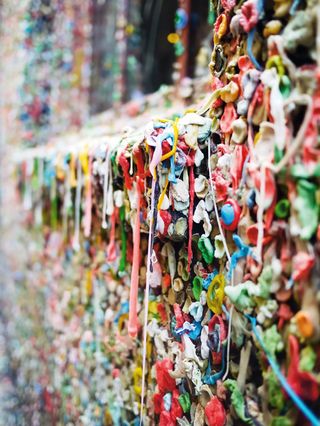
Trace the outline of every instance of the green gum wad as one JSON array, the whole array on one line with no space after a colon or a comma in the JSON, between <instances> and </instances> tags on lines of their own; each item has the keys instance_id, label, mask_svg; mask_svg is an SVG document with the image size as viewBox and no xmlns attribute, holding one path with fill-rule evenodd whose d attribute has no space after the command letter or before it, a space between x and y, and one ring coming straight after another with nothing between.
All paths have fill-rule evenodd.
<instances>
[{"instance_id":1,"label":"green gum wad","mask_svg":"<svg viewBox=\"0 0 320 426\"><path fill-rule=\"evenodd\" d=\"M175 43L174 45L175 55L177 56L181 56L184 52L185 50L183 45L180 40L179 42Z\"/></svg>"},{"instance_id":2,"label":"green gum wad","mask_svg":"<svg viewBox=\"0 0 320 426\"><path fill-rule=\"evenodd\" d=\"M273 274L271 266L265 266L258 280L258 285L250 281L245 282L236 286L230 286L226 287L225 292L233 304L241 311L243 311L249 308L252 308L256 306L258 302L258 298L264 299L268 299L270 294L270 287L272 282Z\"/></svg>"},{"instance_id":3,"label":"green gum wad","mask_svg":"<svg viewBox=\"0 0 320 426\"><path fill-rule=\"evenodd\" d=\"M283 219L287 217L289 213L290 209L290 204L289 200L285 199L281 199L276 205L275 210L275 214L278 218Z\"/></svg>"},{"instance_id":4,"label":"green gum wad","mask_svg":"<svg viewBox=\"0 0 320 426\"><path fill-rule=\"evenodd\" d=\"M117 176L118 174L118 168L116 160L116 151L115 151L111 154L110 158L112 166L112 171L114 176Z\"/></svg>"},{"instance_id":5,"label":"green gum wad","mask_svg":"<svg viewBox=\"0 0 320 426\"><path fill-rule=\"evenodd\" d=\"M253 424L253 422L251 418L246 417L245 412L245 403L243 395L238 386L236 381L231 379L229 379L224 382L224 387L230 391L231 393L231 402L234 409L236 413L240 420L247 424Z\"/></svg>"},{"instance_id":6,"label":"green gum wad","mask_svg":"<svg viewBox=\"0 0 320 426\"><path fill-rule=\"evenodd\" d=\"M288 76L287 75L283 75L280 80L280 87L279 85L280 91L281 93L284 98L288 98L291 92L291 82Z\"/></svg>"},{"instance_id":7,"label":"green gum wad","mask_svg":"<svg viewBox=\"0 0 320 426\"><path fill-rule=\"evenodd\" d=\"M273 270L271 265L266 265L263 269L258 279L258 283L260 291L259 296L260 297L264 299L268 299L270 295L270 288L272 283L273 277Z\"/></svg>"},{"instance_id":8,"label":"green gum wad","mask_svg":"<svg viewBox=\"0 0 320 426\"><path fill-rule=\"evenodd\" d=\"M200 276L195 276L193 280L193 286L192 288L193 294L196 300L198 301L200 300L200 296L202 291L202 278L198 277Z\"/></svg>"},{"instance_id":9,"label":"green gum wad","mask_svg":"<svg viewBox=\"0 0 320 426\"><path fill-rule=\"evenodd\" d=\"M292 421L288 418L283 416L281 416L273 418L271 422L271 426L293 426L293 425Z\"/></svg>"},{"instance_id":10,"label":"green gum wad","mask_svg":"<svg viewBox=\"0 0 320 426\"><path fill-rule=\"evenodd\" d=\"M227 286L225 289L225 293L238 310L243 311L249 308L252 308L256 306L256 301L252 294L251 289L255 289L256 285L250 281L243 283L236 286Z\"/></svg>"},{"instance_id":11,"label":"green gum wad","mask_svg":"<svg viewBox=\"0 0 320 426\"><path fill-rule=\"evenodd\" d=\"M283 342L281 336L278 332L277 330L277 326L274 324L263 333L263 341L265 346L270 354L274 357L275 357L276 353L282 351L284 347Z\"/></svg>"},{"instance_id":12,"label":"green gum wad","mask_svg":"<svg viewBox=\"0 0 320 426\"><path fill-rule=\"evenodd\" d=\"M198 247L202 255L202 257L205 261L207 264L211 264L213 262L214 258L214 249L212 244L209 238L202 235L198 241Z\"/></svg>"},{"instance_id":13,"label":"green gum wad","mask_svg":"<svg viewBox=\"0 0 320 426\"><path fill-rule=\"evenodd\" d=\"M276 164L280 162L284 155L283 150L280 150L276 145L274 148L274 161Z\"/></svg>"},{"instance_id":14,"label":"green gum wad","mask_svg":"<svg viewBox=\"0 0 320 426\"><path fill-rule=\"evenodd\" d=\"M315 352L311 346L308 346L303 349L302 350L300 356L300 369L303 371L312 372L315 366L317 358L317 356Z\"/></svg>"},{"instance_id":15,"label":"green gum wad","mask_svg":"<svg viewBox=\"0 0 320 426\"><path fill-rule=\"evenodd\" d=\"M215 22L216 18L215 8L213 4L212 0L209 0L209 7L208 20L208 24L211 26L213 26Z\"/></svg>"},{"instance_id":16,"label":"green gum wad","mask_svg":"<svg viewBox=\"0 0 320 426\"><path fill-rule=\"evenodd\" d=\"M299 222L302 227L301 234L301 238L305 240L309 240L316 231L318 223L318 213L319 209L316 202L316 196L317 186L314 184L305 180L300 180L297 185L297 191L298 195L295 203L295 207L298 212Z\"/></svg>"},{"instance_id":17,"label":"green gum wad","mask_svg":"<svg viewBox=\"0 0 320 426\"><path fill-rule=\"evenodd\" d=\"M180 404L182 408L184 413L186 413L190 411L191 406L191 402L189 393L182 393L178 398Z\"/></svg>"},{"instance_id":18,"label":"green gum wad","mask_svg":"<svg viewBox=\"0 0 320 426\"><path fill-rule=\"evenodd\" d=\"M273 371L272 370L263 374L265 378L267 383L268 393L268 399L271 407L276 409L280 411L282 410L285 404L285 398L282 392L282 390L277 377Z\"/></svg>"}]
</instances>

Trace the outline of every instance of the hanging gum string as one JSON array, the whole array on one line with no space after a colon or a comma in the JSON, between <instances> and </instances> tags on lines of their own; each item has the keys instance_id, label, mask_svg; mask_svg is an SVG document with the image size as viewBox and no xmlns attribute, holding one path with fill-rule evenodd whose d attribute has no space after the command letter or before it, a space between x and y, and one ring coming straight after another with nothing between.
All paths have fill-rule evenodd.
<instances>
[{"instance_id":1,"label":"hanging gum string","mask_svg":"<svg viewBox=\"0 0 320 426\"><path fill-rule=\"evenodd\" d=\"M264 210L265 196L266 182L266 168L263 164L261 167L260 189L259 200L259 204L257 214L258 229L257 246L257 258L258 262L262 263L262 252L263 246L264 228L263 218Z\"/></svg>"},{"instance_id":2,"label":"hanging gum string","mask_svg":"<svg viewBox=\"0 0 320 426\"><path fill-rule=\"evenodd\" d=\"M148 315L149 299L150 279L152 255L153 247L154 218L155 202L155 193L156 177L153 176L152 180L151 199L151 204L149 226L148 248L147 263L146 283L144 303L144 316L143 339L142 369L141 401L140 412L140 425L142 425L143 419L144 404L145 384L146 365L147 345L147 329Z\"/></svg>"},{"instance_id":3,"label":"hanging gum string","mask_svg":"<svg viewBox=\"0 0 320 426\"><path fill-rule=\"evenodd\" d=\"M126 266L127 246L127 237L125 227L125 207L124 205L120 207L119 212L120 223L121 233L121 256L119 266L119 272L121 272L125 271Z\"/></svg>"},{"instance_id":4,"label":"hanging gum string","mask_svg":"<svg viewBox=\"0 0 320 426\"><path fill-rule=\"evenodd\" d=\"M92 158L90 155L88 158L88 166L87 171L85 175L86 183L86 195L85 206L84 227L84 236L88 238L89 237L91 232L92 210L92 186L91 182L92 166Z\"/></svg>"},{"instance_id":5,"label":"hanging gum string","mask_svg":"<svg viewBox=\"0 0 320 426\"><path fill-rule=\"evenodd\" d=\"M270 354L268 350L265 346L262 337L257 329L256 322L256 318L249 315L245 315L250 321L252 326L252 330L258 341L267 358L270 365L277 377L280 383L288 395L292 400L297 407L304 415L310 422L314 426L320 426L320 418L317 418L315 415L304 402L295 392L289 384L286 379L284 375L283 375L279 366L275 360Z\"/></svg>"},{"instance_id":6,"label":"hanging gum string","mask_svg":"<svg viewBox=\"0 0 320 426\"><path fill-rule=\"evenodd\" d=\"M81 202L82 180L82 169L80 160L78 160L77 165L77 186L76 190L75 211L75 230L74 234L73 243L72 245L74 250L77 251L80 249L80 216Z\"/></svg>"},{"instance_id":7,"label":"hanging gum string","mask_svg":"<svg viewBox=\"0 0 320 426\"><path fill-rule=\"evenodd\" d=\"M190 271L193 253L192 255L192 241L193 219L194 197L194 186L195 182L194 173L194 161L191 165L189 173L189 184L190 202L188 216L188 224L189 228L188 239L188 257L187 272L190 273ZM193 152L192 157L194 160L194 154Z\"/></svg>"},{"instance_id":8,"label":"hanging gum string","mask_svg":"<svg viewBox=\"0 0 320 426\"><path fill-rule=\"evenodd\" d=\"M80 152L79 156L79 160L81 164L83 172L84 177L85 197L85 203L84 224L84 237L90 237L91 221L91 209L92 205L91 200L91 159L88 154L88 148L86 147L84 151Z\"/></svg>"},{"instance_id":9,"label":"hanging gum string","mask_svg":"<svg viewBox=\"0 0 320 426\"><path fill-rule=\"evenodd\" d=\"M140 260L140 215L141 195L141 191L139 182L139 178L137 178L137 206L136 217L134 226L133 241L133 259L131 275L130 293L129 306L129 311L128 332L130 337L134 338L137 336L138 326L137 303L138 295L139 278Z\"/></svg>"},{"instance_id":10,"label":"hanging gum string","mask_svg":"<svg viewBox=\"0 0 320 426\"><path fill-rule=\"evenodd\" d=\"M103 199L102 218L102 228L105 229L107 228L106 216L107 204L108 187L109 169L110 149L107 149L105 160L104 180L103 193Z\"/></svg>"}]
</instances>

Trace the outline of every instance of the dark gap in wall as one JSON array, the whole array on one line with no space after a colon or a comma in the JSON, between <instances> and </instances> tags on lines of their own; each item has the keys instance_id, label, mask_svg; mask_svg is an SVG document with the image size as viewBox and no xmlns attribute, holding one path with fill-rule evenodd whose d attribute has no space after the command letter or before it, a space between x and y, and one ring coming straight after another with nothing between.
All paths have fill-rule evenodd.
<instances>
[{"instance_id":1,"label":"dark gap in wall","mask_svg":"<svg viewBox=\"0 0 320 426\"><path fill-rule=\"evenodd\" d=\"M134 23L134 32L128 39L126 48L127 56L127 70L123 75L125 87L125 91L121 96L116 93L117 88L115 80L115 75L119 70L116 36L117 4L116 0L93 0L92 9L92 21L93 25L92 42L92 66L90 100L90 114L96 114L113 106L115 100L126 102L142 93L146 94L154 92L163 84L172 84L173 65L176 60L173 45L168 42L167 35L175 31L175 15L178 5L178 0L128 0L127 16L128 24ZM195 72L196 58L204 39L210 37L210 28L207 22L208 12L208 1L192 0L191 5L189 44L188 76L193 77Z\"/></svg>"}]
</instances>

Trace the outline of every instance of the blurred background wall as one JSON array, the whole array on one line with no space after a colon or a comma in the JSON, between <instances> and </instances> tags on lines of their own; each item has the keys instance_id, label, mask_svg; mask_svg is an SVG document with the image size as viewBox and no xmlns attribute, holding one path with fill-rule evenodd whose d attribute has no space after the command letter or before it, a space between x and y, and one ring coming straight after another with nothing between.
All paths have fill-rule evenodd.
<instances>
[{"instance_id":1,"label":"blurred background wall","mask_svg":"<svg viewBox=\"0 0 320 426\"><path fill-rule=\"evenodd\" d=\"M175 31L178 0L2 0L1 12L2 58L2 76L4 111L4 124L7 139L16 144L21 142L28 146L32 146L45 143L54 135L79 128L90 116L122 103L141 98L144 94L156 91L162 84L173 84L175 65L184 51L178 52L174 44L168 42L167 36ZM202 2L191 2L190 29L188 36L186 76L195 76L195 63L198 52L205 41L210 44L210 35L208 23L208 1Z\"/></svg>"}]
</instances>

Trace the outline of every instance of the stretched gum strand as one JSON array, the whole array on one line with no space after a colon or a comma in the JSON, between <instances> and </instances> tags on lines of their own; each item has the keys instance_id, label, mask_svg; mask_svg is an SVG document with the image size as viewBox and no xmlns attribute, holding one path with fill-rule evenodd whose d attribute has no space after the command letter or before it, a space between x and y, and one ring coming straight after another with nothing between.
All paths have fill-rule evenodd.
<instances>
[{"instance_id":1,"label":"stretched gum strand","mask_svg":"<svg viewBox=\"0 0 320 426\"><path fill-rule=\"evenodd\" d=\"M172 123L173 128L174 132L174 142L172 150L165 154L161 156L161 161L163 161L169 158L174 155L175 155L177 148L178 137L178 133L177 120L176 121Z\"/></svg>"},{"instance_id":2,"label":"stretched gum strand","mask_svg":"<svg viewBox=\"0 0 320 426\"><path fill-rule=\"evenodd\" d=\"M188 224L189 228L188 243L188 257L187 272L190 273L191 262L192 260L193 255L192 250L192 235L193 219L194 197L195 197L194 192L195 194L194 187L195 182L194 173L194 165L192 164L190 168L189 177L190 202L188 216ZM194 158L194 153L193 156Z\"/></svg>"},{"instance_id":3,"label":"stretched gum strand","mask_svg":"<svg viewBox=\"0 0 320 426\"><path fill-rule=\"evenodd\" d=\"M143 421L144 402L145 386L146 363L147 347L147 333L148 311L149 300L150 278L150 265L152 257L152 253L153 247L152 248L153 234L154 219L155 201L155 193L156 177L153 176L152 182L151 197L151 204L149 226L148 246L147 265L146 283L144 303L144 313L143 336L143 342L142 365L142 377L141 392L140 415L140 426L142 425Z\"/></svg>"},{"instance_id":4,"label":"stretched gum strand","mask_svg":"<svg viewBox=\"0 0 320 426\"><path fill-rule=\"evenodd\" d=\"M157 206L157 207L158 212L161 208L164 198L164 197L166 193L169 182L168 176L167 175L164 187L159 198L159 200Z\"/></svg>"},{"instance_id":5,"label":"stretched gum strand","mask_svg":"<svg viewBox=\"0 0 320 426\"><path fill-rule=\"evenodd\" d=\"M84 233L85 237L89 237L90 235L91 230L92 212L92 191L91 178L92 162L92 158L90 155L88 158L88 167L87 172L85 177L86 179L86 199L85 206L84 227Z\"/></svg>"},{"instance_id":6,"label":"stretched gum strand","mask_svg":"<svg viewBox=\"0 0 320 426\"><path fill-rule=\"evenodd\" d=\"M107 228L106 216L107 204L108 184L109 172L109 167L110 151L111 150L107 149L105 160L105 173L104 177L103 196L103 200L102 219L102 228L105 229Z\"/></svg>"},{"instance_id":7,"label":"stretched gum strand","mask_svg":"<svg viewBox=\"0 0 320 426\"><path fill-rule=\"evenodd\" d=\"M264 209L265 198L266 176L266 168L263 164L261 167L260 195L259 193L259 203L257 215L258 229L257 246L257 259L260 264L262 261L262 249L263 245L264 229L263 217Z\"/></svg>"},{"instance_id":8,"label":"stretched gum strand","mask_svg":"<svg viewBox=\"0 0 320 426\"><path fill-rule=\"evenodd\" d=\"M134 226L133 241L133 260L131 276L129 308L128 334L133 338L136 337L138 329L137 301L138 297L139 274L140 258L140 215L141 193L139 182L139 178L138 177L136 186L137 190L137 205L136 218Z\"/></svg>"}]
</instances>

